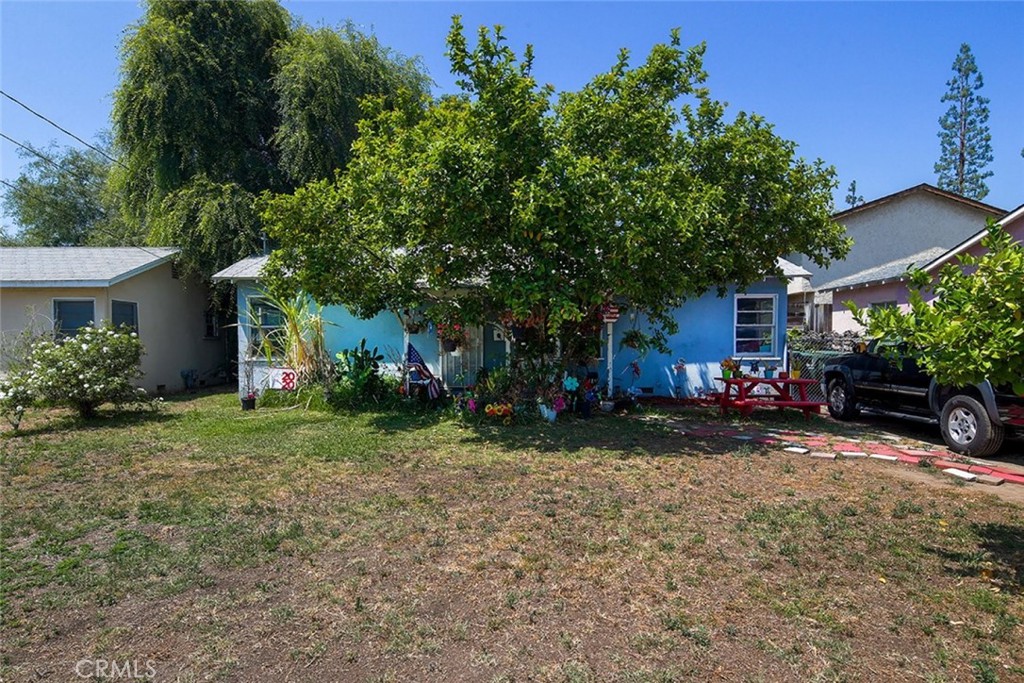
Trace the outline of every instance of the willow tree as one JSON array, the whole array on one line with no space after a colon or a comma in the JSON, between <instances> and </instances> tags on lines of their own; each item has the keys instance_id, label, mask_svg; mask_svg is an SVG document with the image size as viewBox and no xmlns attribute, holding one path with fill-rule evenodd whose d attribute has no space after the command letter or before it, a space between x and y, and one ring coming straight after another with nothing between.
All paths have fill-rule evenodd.
<instances>
[{"instance_id":1,"label":"willow tree","mask_svg":"<svg viewBox=\"0 0 1024 683\"><path fill-rule=\"evenodd\" d=\"M351 28L314 30L294 23L288 12L272 0L209 2L195 0L148 0L143 18L128 32L122 47L122 79L114 95L114 139L126 168L115 169L114 181L125 198L124 213L154 243L182 246L182 270L205 276L258 249L262 227L253 203L260 192L288 192L300 183L331 176L345 165L360 113L355 103L366 94L381 94L392 99L401 88L422 92L426 86L417 64L385 49L376 40Z\"/></svg>"},{"instance_id":2,"label":"willow tree","mask_svg":"<svg viewBox=\"0 0 1024 683\"><path fill-rule=\"evenodd\" d=\"M363 316L423 303L438 317L456 311L469 323L502 318L534 322L551 338L570 342L610 300L625 300L663 332L675 331L672 311L687 299L734 284L742 287L778 274L777 257L799 251L823 266L848 250L842 228L830 221L835 172L821 162L795 158L795 144L779 138L761 117L741 113L730 122L704 86L703 45L684 50L675 31L669 43L655 46L642 64L632 66L628 51L621 51L614 65L578 91L556 94L532 78L532 49L519 59L507 45L500 29L481 29L472 49L457 17L447 38L448 56L462 92L413 107L382 108L380 99L366 103L373 115L361 121L348 170L335 180L316 182L267 202L263 217L280 246L270 266L279 286L305 289L323 303L341 303Z\"/></svg>"}]
</instances>

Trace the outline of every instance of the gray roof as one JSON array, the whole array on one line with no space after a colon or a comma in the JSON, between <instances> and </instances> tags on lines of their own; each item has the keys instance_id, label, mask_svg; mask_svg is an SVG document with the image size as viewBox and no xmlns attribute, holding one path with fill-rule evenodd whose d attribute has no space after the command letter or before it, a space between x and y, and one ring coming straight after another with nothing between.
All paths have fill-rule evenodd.
<instances>
[{"instance_id":1,"label":"gray roof","mask_svg":"<svg viewBox=\"0 0 1024 683\"><path fill-rule=\"evenodd\" d=\"M178 248L156 247L1 247L0 252L0 287L107 287L142 273L167 261L178 252Z\"/></svg>"},{"instance_id":2,"label":"gray roof","mask_svg":"<svg viewBox=\"0 0 1024 683\"><path fill-rule=\"evenodd\" d=\"M882 281L902 278L910 266L923 266L949 251L942 247L932 247L918 253L888 262L823 284L817 287L817 291L825 291L862 286Z\"/></svg>"},{"instance_id":3,"label":"gray roof","mask_svg":"<svg viewBox=\"0 0 1024 683\"><path fill-rule=\"evenodd\" d=\"M259 279L262 269L270 258L266 255L248 257L237 262L214 274L212 278L214 282L228 281L251 280Z\"/></svg>"},{"instance_id":4,"label":"gray roof","mask_svg":"<svg viewBox=\"0 0 1024 683\"><path fill-rule=\"evenodd\" d=\"M808 271L800 266L792 262L782 258L777 258L777 265L781 268L783 275L787 278L805 277L810 278L812 274Z\"/></svg>"}]
</instances>

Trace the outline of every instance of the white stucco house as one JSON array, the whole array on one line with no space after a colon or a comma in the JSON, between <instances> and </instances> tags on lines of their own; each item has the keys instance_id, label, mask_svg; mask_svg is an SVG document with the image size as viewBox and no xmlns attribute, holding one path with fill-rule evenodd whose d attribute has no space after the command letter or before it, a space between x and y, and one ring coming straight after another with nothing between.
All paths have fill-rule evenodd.
<instances>
[{"instance_id":1,"label":"white stucco house","mask_svg":"<svg viewBox=\"0 0 1024 683\"><path fill-rule=\"evenodd\" d=\"M790 305L794 305L794 294L806 305L806 326L819 330L833 330L837 312L843 318L837 329L848 328L845 311L839 302L833 303L833 290L836 282L844 282L847 278L860 279L874 275L877 269L886 271L898 269L951 249L983 228L988 218L998 218L1007 213L1003 209L955 194L925 183L874 200L835 214L832 219L844 226L847 234L854 243L847 257L823 269L801 255L787 257L810 272L813 292L790 292Z\"/></svg>"},{"instance_id":2,"label":"white stucco house","mask_svg":"<svg viewBox=\"0 0 1024 683\"><path fill-rule=\"evenodd\" d=\"M179 279L172 260L178 249L151 247L54 247L50 248L0 247L0 343L9 344L27 328L51 328L70 336L83 326L109 322L134 326L145 348L139 385L153 392L172 392L186 389L186 379L195 386L226 381L226 347L216 315L208 308L208 290L200 283Z\"/></svg>"}]
</instances>

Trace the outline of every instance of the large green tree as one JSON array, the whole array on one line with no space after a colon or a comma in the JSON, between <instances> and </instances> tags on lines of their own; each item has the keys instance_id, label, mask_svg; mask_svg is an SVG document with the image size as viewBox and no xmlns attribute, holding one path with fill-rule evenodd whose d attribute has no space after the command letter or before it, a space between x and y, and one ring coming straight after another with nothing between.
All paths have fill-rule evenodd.
<instances>
[{"instance_id":1,"label":"large green tree","mask_svg":"<svg viewBox=\"0 0 1024 683\"><path fill-rule=\"evenodd\" d=\"M116 198L109 190L107 180L110 170L110 161L97 151L51 146L46 149L23 153L32 160L23 166L19 176L4 193L3 210L21 230L11 237L13 242L25 246L78 246L93 243L104 243L113 238L120 239L122 232Z\"/></svg>"},{"instance_id":2,"label":"large green tree","mask_svg":"<svg viewBox=\"0 0 1024 683\"><path fill-rule=\"evenodd\" d=\"M296 183L329 176L344 166L355 132L358 97L375 92L393 97L400 88L425 89L425 80L413 63L389 52L372 39L348 27L338 32L294 25L287 11L274 1L207 2L194 0L148 0L143 18L130 30L122 46L122 79L114 95L114 138L126 168L115 170L114 183L123 196L126 218L147 233L152 243L182 246L181 267L203 276L257 250L262 227L252 207L258 193L291 191Z\"/></svg>"},{"instance_id":3,"label":"large green tree","mask_svg":"<svg viewBox=\"0 0 1024 683\"><path fill-rule=\"evenodd\" d=\"M952 65L953 77L947 82L948 90L940 100L951 104L939 120L940 158L933 168L938 175L938 186L966 197L981 200L988 194L988 187L984 181L994 173L984 169L993 159L988 123L989 113L988 100L979 93L984 84L970 47L967 43L963 43Z\"/></svg>"},{"instance_id":4,"label":"large green tree","mask_svg":"<svg viewBox=\"0 0 1024 683\"><path fill-rule=\"evenodd\" d=\"M981 242L984 252L979 256L964 255L946 265L936 274L917 269L911 271L908 278L911 286L909 311L891 307L859 309L851 303L847 305L872 336L904 340L918 358L921 365L941 383L953 386L963 386L989 380L996 385L1013 385L1017 393L1024 395L1024 291L1024 248L1001 225L990 220L987 233Z\"/></svg>"},{"instance_id":5,"label":"large green tree","mask_svg":"<svg viewBox=\"0 0 1024 683\"><path fill-rule=\"evenodd\" d=\"M448 55L463 92L415 107L377 108L361 124L347 172L335 180L322 180L268 201L263 217L280 246L274 257L278 285L304 289L323 302L343 303L362 316L426 303L437 318L456 314L470 322L507 316L536 323L550 337L568 343L610 300L625 300L666 332L674 329L670 312L687 298L730 284L745 286L777 273L776 258L799 251L821 265L845 254L848 245L841 228L830 220L834 172L822 163L794 158L795 144L779 138L762 118L744 113L727 123L723 105L711 99L703 85L702 46L682 50L676 33L669 44L656 45L643 63L634 67L623 50L614 66L578 91L555 94L532 79L532 49L519 60L505 42L500 29L480 30L475 47L470 48L457 17L448 38Z\"/></svg>"}]
</instances>

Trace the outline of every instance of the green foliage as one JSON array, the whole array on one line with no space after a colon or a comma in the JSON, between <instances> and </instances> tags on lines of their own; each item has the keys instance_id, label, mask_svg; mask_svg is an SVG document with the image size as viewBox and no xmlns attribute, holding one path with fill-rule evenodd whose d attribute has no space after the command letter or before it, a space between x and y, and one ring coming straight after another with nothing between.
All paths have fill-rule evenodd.
<instances>
[{"instance_id":1,"label":"green foliage","mask_svg":"<svg viewBox=\"0 0 1024 683\"><path fill-rule=\"evenodd\" d=\"M433 309L457 307L467 324L509 317L536 322L535 358L559 340L566 346L612 297L622 297L660 328L673 330L672 311L686 298L734 283L742 287L778 273L775 258L798 251L823 265L849 248L841 227L830 221L833 169L794 158L795 144L779 138L761 117L743 114L726 123L723 105L711 100L703 87L702 46L682 50L675 34L670 44L656 45L644 63L634 67L624 51L612 68L576 92L564 92L553 102L553 88L539 86L531 75L532 49L519 59L506 44L500 29L480 31L471 49L456 18L448 38L448 55L463 92L417 107L384 108L381 101L370 102L347 171L335 180L313 182L291 194L267 199L262 213L269 232L280 244L268 269L281 285L310 292L320 301L344 304L359 316L424 305L431 320Z\"/></svg>"},{"instance_id":2,"label":"green foliage","mask_svg":"<svg viewBox=\"0 0 1024 683\"><path fill-rule=\"evenodd\" d=\"M1012 385L1017 393L1024 394L1024 299L1024 247L997 223L989 220L987 235L980 242L985 251L979 258L965 253L957 262L945 264L933 283L932 274L918 269L910 272L910 310L905 312L895 307L859 309L851 303L846 304L872 336L904 340L919 359L920 364L941 383L956 386L978 383L988 379L994 385ZM921 294L930 291L938 297L929 304Z\"/></svg>"},{"instance_id":3,"label":"green foliage","mask_svg":"<svg viewBox=\"0 0 1024 683\"><path fill-rule=\"evenodd\" d=\"M14 430L18 430L25 411L36 402L35 390L26 375L15 374L0 378L0 415L7 420Z\"/></svg>"},{"instance_id":4,"label":"green foliage","mask_svg":"<svg viewBox=\"0 0 1024 683\"><path fill-rule=\"evenodd\" d=\"M993 160L990 134L987 123L989 116L988 99L978 94L984 83L969 45L964 42L952 66L954 76L947 82L948 90L942 97L940 101L952 103L939 120L940 157L933 170L938 174L938 186L966 197L981 200L988 194L988 187L984 181L994 173L983 169Z\"/></svg>"},{"instance_id":5,"label":"green foliage","mask_svg":"<svg viewBox=\"0 0 1024 683\"><path fill-rule=\"evenodd\" d=\"M425 79L414 64L384 49L377 41L350 28L337 32L294 25L288 12L275 1L206 2L194 0L148 0L144 17L129 31L122 46L122 78L114 96L113 120L116 143L126 168L115 169L110 183L125 199L121 210L126 220L153 243L182 246L179 262L182 271L206 276L255 250L263 227L253 208L254 197L264 191L282 192L293 189L293 182L328 176L344 164L359 116L358 97L369 94L386 94L392 103L398 87L425 89Z\"/></svg>"},{"instance_id":6,"label":"green foliage","mask_svg":"<svg viewBox=\"0 0 1024 683\"><path fill-rule=\"evenodd\" d=\"M307 294L301 293L292 297L281 297L265 291L260 297L281 312L281 326L271 330L258 330L260 344L269 366L278 363L295 371L300 384L323 384L329 382L333 372L333 366L326 349L325 328L328 323L324 320L322 307L315 303ZM258 312L251 310L246 313L247 319L259 327L260 317Z\"/></svg>"},{"instance_id":7,"label":"green foliage","mask_svg":"<svg viewBox=\"0 0 1024 683\"><path fill-rule=\"evenodd\" d=\"M134 386L133 380L141 376L140 365L143 348L136 333L127 327L114 328L108 327L82 327L75 336L60 340L41 340L34 345L29 355L27 367L7 380L23 395L28 392L47 405L74 408L82 418L93 417L100 405L110 402L119 408L130 405L152 405L145 391Z\"/></svg>"},{"instance_id":8,"label":"green foliage","mask_svg":"<svg viewBox=\"0 0 1024 683\"><path fill-rule=\"evenodd\" d=\"M852 180L848 188L845 200L849 208L853 208L865 202L864 197L857 194L857 184L856 180Z\"/></svg>"},{"instance_id":9,"label":"green foliage","mask_svg":"<svg viewBox=\"0 0 1024 683\"><path fill-rule=\"evenodd\" d=\"M398 94L405 91L417 98L428 92L428 80L415 60L406 59L381 45L375 37L363 34L349 23L339 29L299 27L275 53L277 68L274 81L281 121L273 139L281 155L281 167L291 181L300 184L331 177L336 169L344 168L350 156L350 148L357 135L356 125L361 117L360 99L375 94L384 97L389 107L398 105Z\"/></svg>"},{"instance_id":10,"label":"green foliage","mask_svg":"<svg viewBox=\"0 0 1024 683\"><path fill-rule=\"evenodd\" d=\"M330 402L334 407L349 409L361 409L397 400L398 392L398 380L394 376L384 373L381 364L385 357L378 352L378 347L368 348L364 337L356 348L346 349L336 354L338 360L336 378L330 393Z\"/></svg>"},{"instance_id":11,"label":"green foliage","mask_svg":"<svg viewBox=\"0 0 1024 683\"><path fill-rule=\"evenodd\" d=\"M120 237L121 229L116 199L106 185L111 163L96 151L51 147L42 152L50 161L31 155L32 160L23 166L21 173L4 195L3 210L22 230L11 241L19 246L76 246L107 241L111 236Z\"/></svg>"}]
</instances>

